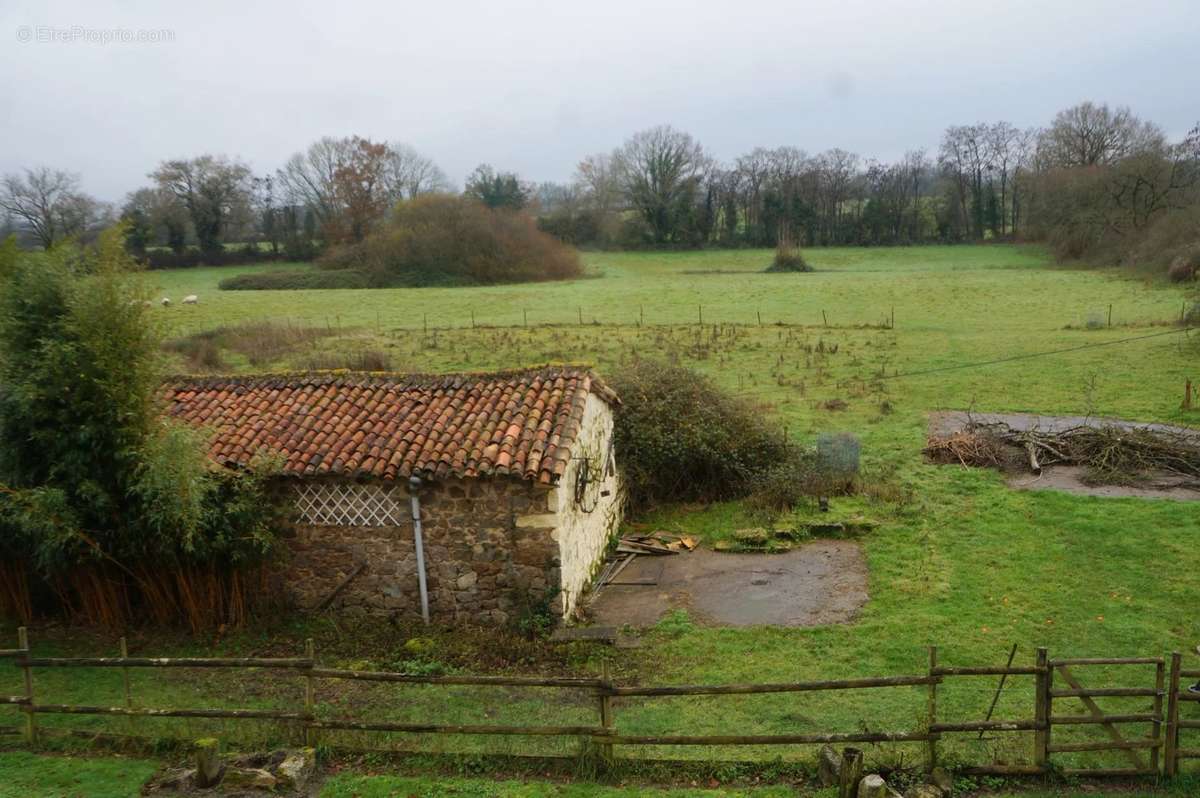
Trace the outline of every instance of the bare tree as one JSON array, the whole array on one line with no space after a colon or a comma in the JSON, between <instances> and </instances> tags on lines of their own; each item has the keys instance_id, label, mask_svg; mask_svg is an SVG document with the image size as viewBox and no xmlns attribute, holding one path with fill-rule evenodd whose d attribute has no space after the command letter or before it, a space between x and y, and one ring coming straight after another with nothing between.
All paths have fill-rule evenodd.
<instances>
[{"instance_id":1,"label":"bare tree","mask_svg":"<svg viewBox=\"0 0 1200 798\"><path fill-rule=\"evenodd\" d=\"M603 215L620 211L622 188L612 155L601 153L587 156L577 164L574 181L581 186L587 202L592 209Z\"/></svg>"},{"instance_id":2,"label":"bare tree","mask_svg":"<svg viewBox=\"0 0 1200 798\"><path fill-rule=\"evenodd\" d=\"M0 183L0 206L22 231L28 233L44 248L49 248L66 237L83 235L93 229L105 218L111 217L111 210L102 203L78 190L80 179L77 174L42 166L24 170L24 174L7 174Z\"/></svg>"},{"instance_id":3,"label":"bare tree","mask_svg":"<svg viewBox=\"0 0 1200 798\"><path fill-rule=\"evenodd\" d=\"M293 154L276 174L279 189L290 204L310 208L322 227L338 216L341 211L337 200L336 177L339 167L347 161L353 144L350 137L341 138L323 137L309 146L304 152Z\"/></svg>"},{"instance_id":4,"label":"bare tree","mask_svg":"<svg viewBox=\"0 0 1200 798\"><path fill-rule=\"evenodd\" d=\"M364 231L378 219L346 218L351 209L346 199L354 196L354 214L369 212L381 216L396 202L426 193L449 190L450 184L445 174L433 161L406 144L395 142L389 144L375 143L357 136L340 138L324 137L311 144L305 151L293 154L275 176L276 189L287 204L312 210L323 235L345 238L351 229ZM347 183L345 179L352 175L366 181L371 186L368 193Z\"/></svg>"},{"instance_id":5,"label":"bare tree","mask_svg":"<svg viewBox=\"0 0 1200 798\"><path fill-rule=\"evenodd\" d=\"M953 185L961 228L967 235L978 239L983 237L984 203L983 191L984 175L989 166L987 140L987 124L980 123L975 125L948 127L944 135L939 154L939 164Z\"/></svg>"},{"instance_id":6,"label":"bare tree","mask_svg":"<svg viewBox=\"0 0 1200 798\"><path fill-rule=\"evenodd\" d=\"M389 190L395 200L410 199L425 193L449 191L450 182L442 170L429 158L421 154L411 146L400 142L392 142L387 145L388 149L385 176Z\"/></svg>"},{"instance_id":7,"label":"bare tree","mask_svg":"<svg viewBox=\"0 0 1200 798\"><path fill-rule=\"evenodd\" d=\"M1108 164L1139 151L1163 146L1166 139L1161 129L1152 123L1140 120L1128 107L1111 108L1106 104L1097 105L1089 101L1081 103L1059 112L1044 133L1041 147L1053 166L1062 167L1089 166Z\"/></svg>"},{"instance_id":8,"label":"bare tree","mask_svg":"<svg viewBox=\"0 0 1200 798\"><path fill-rule=\"evenodd\" d=\"M629 205L637 210L649 227L656 243L663 243L678 240L697 198L705 176L713 163L701 144L686 133L665 125L635 133L612 157Z\"/></svg>"},{"instance_id":9,"label":"bare tree","mask_svg":"<svg viewBox=\"0 0 1200 798\"><path fill-rule=\"evenodd\" d=\"M223 156L203 155L195 158L164 161L150 176L160 188L176 197L188 211L200 247L204 252L220 251L227 225L232 220L246 215L242 209L249 207L252 189L249 167Z\"/></svg>"}]
</instances>

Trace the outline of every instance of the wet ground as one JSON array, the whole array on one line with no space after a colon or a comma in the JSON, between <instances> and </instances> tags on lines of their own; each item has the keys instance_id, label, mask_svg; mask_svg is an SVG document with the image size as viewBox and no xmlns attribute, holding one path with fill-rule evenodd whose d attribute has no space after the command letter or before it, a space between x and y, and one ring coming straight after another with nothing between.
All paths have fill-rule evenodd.
<instances>
[{"instance_id":1,"label":"wet ground","mask_svg":"<svg viewBox=\"0 0 1200 798\"><path fill-rule=\"evenodd\" d=\"M655 583L651 584L608 584L590 604L590 613L596 625L649 627L672 609L686 609L694 622L715 626L810 626L852 622L867 601L868 571L861 547L855 541L826 540L809 543L782 554L746 554L720 553L705 549L668 556L639 556L617 576L616 583Z\"/></svg>"}]
</instances>

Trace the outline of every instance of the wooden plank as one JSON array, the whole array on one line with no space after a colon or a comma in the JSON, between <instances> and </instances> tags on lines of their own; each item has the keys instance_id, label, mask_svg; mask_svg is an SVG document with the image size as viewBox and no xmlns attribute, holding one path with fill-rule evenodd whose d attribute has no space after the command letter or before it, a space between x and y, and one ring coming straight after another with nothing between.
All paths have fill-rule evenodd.
<instances>
[{"instance_id":1,"label":"wooden plank","mask_svg":"<svg viewBox=\"0 0 1200 798\"><path fill-rule=\"evenodd\" d=\"M1164 662L1160 660L1155 667L1156 689L1158 693L1153 702L1153 717L1151 737L1157 742L1162 738L1163 703L1163 693L1165 689L1165 667ZM1157 773L1160 769L1160 750L1158 746L1151 750L1151 769Z\"/></svg>"},{"instance_id":2,"label":"wooden plank","mask_svg":"<svg viewBox=\"0 0 1200 798\"><path fill-rule=\"evenodd\" d=\"M1074 688L1067 690L1051 690L1051 698L1076 698L1105 697L1155 697L1159 692L1152 688ZM1057 666L1061 668L1066 666Z\"/></svg>"},{"instance_id":3,"label":"wooden plank","mask_svg":"<svg viewBox=\"0 0 1200 798\"><path fill-rule=\"evenodd\" d=\"M807 682L768 684L692 685L635 687L613 687L613 696L659 696L748 694L815 691L927 685L936 677L922 676L875 677Z\"/></svg>"},{"instance_id":4,"label":"wooden plank","mask_svg":"<svg viewBox=\"0 0 1200 798\"><path fill-rule=\"evenodd\" d=\"M29 663L29 656L31 649L29 642L27 628L23 626L18 628L18 645L23 654L23 658L18 661L18 667L22 668L25 698L27 699L26 704L22 711L25 712L25 734L26 742L33 746L37 741L37 725L34 713L28 711L34 700L32 669Z\"/></svg>"},{"instance_id":5,"label":"wooden plank","mask_svg":"<svg viewBox=\"0 0 1200 798\"><path fill-rule=\"evenodd\" d=\"M57 704L36 704L26 707L23 711L40 714L75 714L162 717L293 720L298 721L308 720L310 716L300 713L271 710L236 709L161 709L71 705Z\"/></svg>"},{"instance_id":6,"label":"wooden plank","mask_svg":"<svg viewBox=\"0 0 1200 798\"><path fill-rule=\"evenodd\" d=\"M1058 771L1061 775L1068 777L1115 778L1122 778L1152 776L1157 776L1158 774L1149 770L1133 768L1065 768Z\"/></svg>"},{"instance_id":7,"label":"wooden plank","mask_svg":"<svg viewBox=\"0 0 1200 798\"><path fill-rule=\"evenodd\" d=\"M1094 717L1102 718L1105 714L1092 699L1091 695L1097 695L1096 691L1086 691L1071 672L1068 666L1060 665L1055 669L1071 687L1072 691L1049 691L1052 697L1058 692L1072 692L1078 694L1072 697L1077 697ZM1115 724L1109 723L1101 724L1114 743L1125 743L1126 741ZM1132 750L1125 750L1125 755L1136 770L1145 770L1146 766L1136 751ZM1148 691L1153 694L1157 691ZM1113 693L1104 693L1110 695Z\"/></svg>"},{"instance_id":8,"label":"wooden plank","mask_svg":"<svg viewBox=\"0 0 1200 798\"><path fill-rule=\"evenodd\" d=\"M1141 664L1150 665L1164 663L1162 657L1135 657L1133 658L1068 658L1052 660L1048 663L1051 667L1068 666L1101 665L1137 665Z\"/></svg>"},{"instance_id":9,"label":"wooden plank","mask_svg":"<svg viewBox=\"0 0 1200 798\"><path fill-rule=\"evenodd\" d=\"M939 736L933 728L937 721L937 689L940 678L933 673L937 666L938 655L937 646L930 646L928 650L929 662L929 680L927 699L927 710L926 727L928 734L926 748L925 773L931 773L938 764L937 744Z\"/></svg>"},{"instance_id":10,"label":"wooden plank","mask_svg":"<svg viewBox=\"0 0 1200 798\"><path fill-rule=\"evenodd\" d=\"M1181 656L1180 652L1172 652L1167 692L1167 718L1166 739L1164 749L1164 775L1169 778L1176 776L1178 765L1178 758L1177 753L1179 721L1178 698L1180 684Z\"/></svg>"},{"instance_id":11,"label":"wooden plank","mask_svg":"<svg viewBox=\"0 0 1200 798\"><path fill-rule=\"evenodd\" d=\"M962 732L985 731L1035 731L1043 729L1044 725L1035 720L1003 721L990 720L988 721L975 721L956 723L937 723L930 726L930 732Z\"/></svg>"},{"instance_id":12,"label":"wooden plank","mask_svg":"<svg viewBox=\"0 0 1200 798\"><path fill-rule=\"evenodd\" d=\"M616 735L610 739L613 744L628 745L700 745L781 745L826 744L858 742L926 742L929 735L923 732L874 733L865 732L822 734L758 735L651 736Z\"/></svg>"},{"instance_id":13,"label":"wooden plank","mask_svg":"<svg viewBox=\"0 0 1200 798\"><path fill-rule=\"evenodd\" d=\"M1158 740L1148 739L1144 740L1137 740L1117 742L1103 742L1071 743L1052 745L1048 748L1051 753L1084 752L1118 750L1128 751L1158 748L1161 744Z\"/></svg>"},{"instance_id":14,"label":"wooden plank","mask_svg":"<svg viewBox=\"0 0 1200 798\"><path fill-rule=\"evenodd\" d=\"M359 671L323 668L314 668L311 673L312 678L322 678L438 685L489 685L519 687L584 688L598 689L606 686L601 679L587 678L559 678L504 676L419 676L393 672Z\"/></svg>"},{"instance_id":15,"label":"wooden plank","mask_svg":"<svg viewBox=\"0 0 1200 798\"><path fill-rule=\"evenodd\" d=\"M1159 717L1153 713L1115 714L1098 717L1089 715L1054 716L1049 721L1054 725L1095 725L1107 723L1151 723Z\"/></svg>"},{"instance_id":16,"label":"wooden plank","mask_svg":"<svg viewBox=\"0 0 1200 798\"><path fill-rule=\"evenodd\" d=\"M942 676L998 676L1037 675L1040 671L1036 666L992 667L939 667L935 671L935 675Z\"/></svg>"},{"instance_id":17,"label":"wooden plank","mask_svg":"<svg viewBox=\"0 0 1200 798\"><path fill-rule=\"evenodd\" d=\"M1037 648L1037 664L1038 670L1035 687L1035 720L1039 727L1034 740L1034 765L1040 772L1048 768L1048 755L1047 748L1049 744L1051 731L1050 718L1051 711L1049 693L1052 680L1052 671L1047 667L1048 653L1046 647Z\"/></svg>"},{"instance_id":18,"label":"wooden plank","mask_svg":"<svg viewBox=\"0 0 1200 798\"><path fill-rule=\"evenodd\" d=\"M201 668L260 668L305 669L314 667L313 660L294 658L198 658L190 657L168 658L128 657L95 657L93 658L30 658L22 661L33 667L178 667Z\"/></svg>"},{"instance_id":19,"label":"wooden plank","mask_svg":"<svg viewBox=\"0 0 1200 798\"><path fill-rule=\"evenodd\" d=\"M448 725L380 722L362 722L343 720L315 720L307 724L316 729L393 732L421 734L450 734L516 736L562 736L595 737L607 740L612 738L603 727L577 726L525 727L480 725Z\"/></svg>"},{"instance_id":20,"label":"wooden plank","mask_svg":"<svg viewBox=\"0 0 1200 798\"><path fill-rule=\"evenodd\" d=\"M0 695L0 704L27 704L31 702L27 696L16 696L18 695L8 696Z\"/></svg>"},{"instance_id":21,"label":"wooden plank","mask_svg":"<svg viewBox=\"0 0 1200 798\"><path fill-rule=\"evenodd\" d=\"M598 707L601 725L610 736L615 734L615 721L613 711L613 701L611 695L611 682L609 661L605 658L601 665L601 677L610 689L599 692ZM602 752L606 763L611 763L613 759L613 747L611 743L603 743Z\"/></svg>"}]
</instances>

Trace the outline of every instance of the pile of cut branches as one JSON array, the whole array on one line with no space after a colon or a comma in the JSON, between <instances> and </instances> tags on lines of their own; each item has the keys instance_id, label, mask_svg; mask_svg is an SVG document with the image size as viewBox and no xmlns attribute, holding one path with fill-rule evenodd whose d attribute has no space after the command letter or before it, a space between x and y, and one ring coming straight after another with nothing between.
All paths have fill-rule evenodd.
<instances>
[{"instance_id":1,"label":"pile of cut branches","mask_svg":"<svg viewBox=\"0 0 1200 798\"><path fill-rule=\"evenodd\" d=\"M1011 458L1011 453L1000 439L990 434L968 429L945 435L933 435L928 438L926 447L922 450L931 462L942 464L960 464L966 467L1004 467Z\"/></svg>"},{"instance_id":2,"label":"pile of cut branches","mask_svg":"<svg viewBox=\"0 0 1200 798\"><path fill-rule=\"evenodd\" d=\"M931 436L924 453L935 462L958 462L964 465L1002 467L1011 463L1016 453L1022 452L1030 470L1037 474L1046 466L1058 464L1080 466L1088 468L1088 481L1107 484L1125 484L1135 482L1150 474L1168 474L1200 482L1200 433L1156 427L1133 427L1118 425L1081 425L1063 429L1016 429L1004 423L973 423L965 429L949 436Z\"/></svg>"}]
</instances>

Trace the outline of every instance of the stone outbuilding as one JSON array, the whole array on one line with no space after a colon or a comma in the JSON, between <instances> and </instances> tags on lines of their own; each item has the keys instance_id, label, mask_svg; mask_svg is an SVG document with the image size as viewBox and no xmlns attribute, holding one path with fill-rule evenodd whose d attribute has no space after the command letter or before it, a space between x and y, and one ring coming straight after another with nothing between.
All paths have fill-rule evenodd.
<instances>
[{"instance_id":1,"label":"stone outbuilding","mask_svg":"<svg viewBox=\"0 0 1200 798\"><path fill-rule=\"evenodd\" d=\"M279 485L295 508L294 523L285 536L289 555L276 574L282 587L301 611L329 608L344 615L421 617L420 576L411 495L417 496L429 614L435 622L507 623L547 602L554 615L569 616L599 566L621 519L621 485L613 451L613 410L619 400L596 375L582 368L546 367L541 369L491 374L401 375L338 372L237 377L198 377L172 381L167 388L168 414L211 431L209 456L222 467L246 467L254 457L267 456L282 464Z\"/></svg>"}]
</instances>

